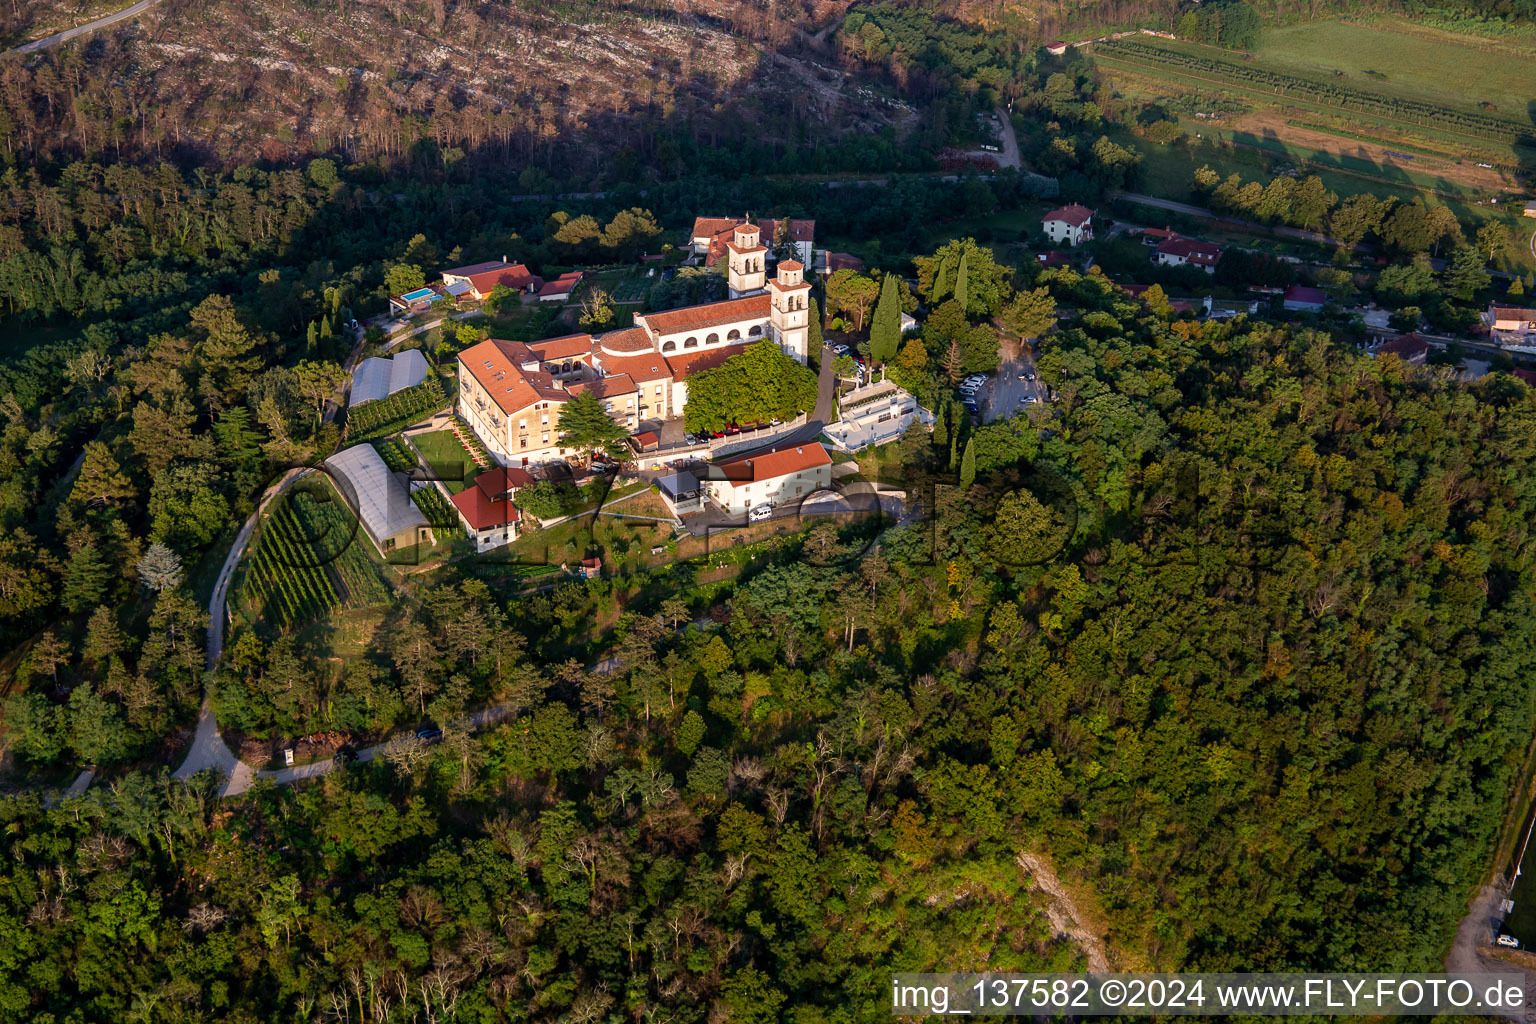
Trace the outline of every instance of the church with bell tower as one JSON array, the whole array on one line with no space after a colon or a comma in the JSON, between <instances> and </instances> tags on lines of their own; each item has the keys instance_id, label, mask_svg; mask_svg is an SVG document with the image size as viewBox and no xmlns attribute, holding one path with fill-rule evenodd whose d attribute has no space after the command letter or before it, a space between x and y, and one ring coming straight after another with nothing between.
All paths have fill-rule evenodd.
<instances>
[{"instance_id":1,"label":"church with bell tower","mask_svg":"<svg viewBox=\"0 0 1536 1024\"><path fill-rule=\"evenodd\" d=\"M765 262L768 248L761 244L759 228L749 220L744 220L734 228L733 238L727 245L727 273L728 295L731 300L762 293L765 287L766 277Z\"/></svg>"}]
</instances>

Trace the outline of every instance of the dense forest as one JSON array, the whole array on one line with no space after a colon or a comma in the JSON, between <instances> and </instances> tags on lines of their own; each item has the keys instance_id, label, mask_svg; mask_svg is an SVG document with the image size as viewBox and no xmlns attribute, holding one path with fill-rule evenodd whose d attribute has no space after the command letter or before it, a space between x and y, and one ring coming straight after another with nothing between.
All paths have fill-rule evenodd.
<instances>
[{"instance_id":1,"label":"dense forest","mask_svg":"<svg viewBox=\"0 0 1536 1024\"><path fill-rule=\"evenodd\" d=\"M1533 726L1530 539L1536 398L1497 373L1470 388L1436 371L1361 357L1319 333L1245 322L1170 321L1094 276L1055 268L1038 285L1082 313L1048 342L1039 364L1062 398L1052 426L1006 439L947 422L973 471L954 475L951 445L914 429L887 472L929 498L925 519L868 540L827 524L771 547L732 584L698 586L687 564L657 574L598 647L618 656L613 674L543 658L613 602L606 580L508 602L469 576L441 575L337 694L319 699L449 703L482 686L516 710L501 726L427 747L406 734L378 758L301 789L260 789L237 802L140 774L50 809L31 796L1 803L7 856L0 882L0 999L10 1016L147 1020L880 1019L890 969L1080 967L1089 955L1045 923L1016 859L1022 853L1052 861L1114 963L1131 968L1425 970L1438 961L1483 864ZM277 706L307 674L290 647L247 644L225 685Z\"/></svg>"}]
</instances>

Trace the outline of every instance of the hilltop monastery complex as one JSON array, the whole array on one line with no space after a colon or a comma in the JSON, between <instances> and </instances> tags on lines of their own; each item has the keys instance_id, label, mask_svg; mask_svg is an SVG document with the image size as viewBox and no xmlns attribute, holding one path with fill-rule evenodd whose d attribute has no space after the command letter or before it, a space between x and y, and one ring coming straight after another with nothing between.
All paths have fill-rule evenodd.
<instances>
[{"instance_id":1,"label":"hilltop monastery complex","mask_svg":"<svg viewBox=\"0 0 1536 1024\"><path fill-rule=\"evenodd\" d=\"M491 338L460 352L458 411L503 466L528 466L576 455L559 446L559 410L574 395L589 390L602 400L613 419L633 432L646 420L662 421L683 414L689 377L718 366L759 340L769 339L802 364L808 359L810 284L804 281L805 266L793 258L779 262L774 279L766 276L767 250L758 225L745 220L735 225L726 249L728 300L633 317L635 326L598 335L580 334L526 343Z\"/></svg>"}]
</instances>

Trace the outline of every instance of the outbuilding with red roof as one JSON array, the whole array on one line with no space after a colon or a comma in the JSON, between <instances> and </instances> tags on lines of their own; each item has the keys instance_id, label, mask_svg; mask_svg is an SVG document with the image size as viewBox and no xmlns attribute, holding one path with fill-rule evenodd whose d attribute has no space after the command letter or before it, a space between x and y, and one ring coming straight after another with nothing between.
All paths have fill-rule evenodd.
<instances>
[{"instance_id":1,"label":"outbuilding with red roof","mask_svg":"<svg viewBox=\"0 0 1536 1024\"><path fill-rule=\"evenodd\" d=\"M796 503L813 493L831 487L831 460L824 446L817 441L796 445L788 445L729 458L708 467L706 489L711 500L731 514L741 514L763 503L778 506Z\"/></svg>"},{"instance_id":2,"label":"outbuilding with red roof","mask_svg":"<svg viewBox=\"0 0 1536 1024\"><path fill-rule=\"evenodd\" d=\"M1092 217L1094 212L1079 204L1073 203L1049 212L1042 217L1042 229L1048 238L1053 242L1075 246L1093 239Z\"/></svg>"}]
</instances>

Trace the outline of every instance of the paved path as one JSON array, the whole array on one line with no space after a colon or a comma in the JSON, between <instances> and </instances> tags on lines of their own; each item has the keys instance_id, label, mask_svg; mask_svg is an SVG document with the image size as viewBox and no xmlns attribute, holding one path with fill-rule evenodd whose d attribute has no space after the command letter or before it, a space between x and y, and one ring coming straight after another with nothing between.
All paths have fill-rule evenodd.
<instances>
[{"instance_id":1,"label":"paved path","mask_svg":"<svg viewBox=\"0 0 1536 1024\"><path fill-rule=\"evenodd\" d=\"M228 594L233 576L264 510L270 502L310 470L304 466L289 470L263 493L257 508L243 525L232 544L211 595L208 609L209 621L206 638L206 666L211 676L222 655ZM226 780L220 795L235 795L248 788L255 774L249 766L238 760L223 740L211 702L211 693L206 691L193 740L182 763L173 774L173 778L184 779L203 771L215 770ZM322 418L324 422L330 422L344 405L352 374L364 347L363 332L359 329L344 367L347 377L335 401L328 402Z\"/></svg>"},{"instance_id":2,"label":"paved path","mask_svg":"<svg viewBox=\"0 0 1536 1024\"><path fill-rule=\"evenodd\" d=\"M9 53L24 54L46 48L95 31L129 18L135 17L156 4L160 0L140 0L130 7L79 26L13 48Z\"/></svg>"}]
</instances>

